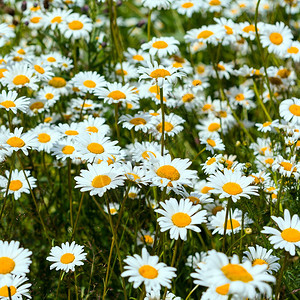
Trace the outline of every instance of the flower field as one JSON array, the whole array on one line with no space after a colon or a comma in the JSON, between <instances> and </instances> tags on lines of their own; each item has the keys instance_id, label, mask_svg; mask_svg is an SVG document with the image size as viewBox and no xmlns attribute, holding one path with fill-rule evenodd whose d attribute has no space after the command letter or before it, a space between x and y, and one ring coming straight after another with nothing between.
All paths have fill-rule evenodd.
<instances>
[{"instance_id":1,"label":"flower field","mask_svg":"<svg viewBox=\"0 0 300 300\"><path fill-rule=\"evenodd\" d=\"M193 300L300 299L300 88L300 0L49 0L0 0L0 299L58 299Z\"/></svg>"}]
</instances>

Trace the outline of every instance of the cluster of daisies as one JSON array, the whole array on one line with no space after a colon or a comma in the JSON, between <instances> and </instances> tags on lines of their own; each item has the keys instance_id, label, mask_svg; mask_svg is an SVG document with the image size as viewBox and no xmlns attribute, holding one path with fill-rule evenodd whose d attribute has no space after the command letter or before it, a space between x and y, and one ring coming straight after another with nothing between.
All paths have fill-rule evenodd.
<instances>
[{"instance_id":1,"label":"cluster of daisies","mask_svg":"<svg viewBox=\"0 0 300 300\"><path fill-rule=\"evenodd\" d=\"M299 255L300 239L300 220L297 214L292 215L289 199L291 189L299 193L300 163L300 96L296 89L300 58L300 44L297 38L298 21L262 23L275 8L290 16L299 14L299 1L203 0L144 0L110 4L116 10L119 5L134 5L142 15L148 14L148 42L141 27L134 25L131 34L142 43L135 47L128 46L115 62L110 61L110 54L114 53L119 27L125 27L139 20L127 20L120 17L113 21L104 14L105 1L93 2L94 7L88 7L83 0L67 1L53 0L46 5L33 1L9 1L18 14L0 19L0 162L7 167L0 175L0 192L3 197L22 201L39 190L39 178L32 173L37 168L46 173L49 186L52 174L63 168L68 173L77 172L70 182L76 193L87 194L108 204L101 207L110 219L117 214L121 223L126 199L144 201L154 224L136 230L136 243L142 254L129 255L122 261L123 271L117 276L126 277L136 290L143 284L145 289L144 299L181 299L172 292L172 280L180 276L175 259L176 249L170 267L164 260L164 255L155 252L163 241L162 236L176 245L191 242L196 236L206 245L202 238L222 240L223 247L192 253L185 258L186 271L193 280L195 287L202 286L201 299L253 299L279 297L274 287L282 266L279 255L294 256ZM30 298L27 274L31 263L31 251L21 248L19 242L0 241L0 299L15 299ZM72 241L53 247L47 260L51 262L50 269L73 272L76 266L82 266L87 256L83 247ZM182 29L181 35L169 36L158 18L165 10L172 10L179 20L202 14L206 23L199 28ZM245 209L248 199L263 202L270 219L261 229L256 223L255 216ZM233 244L226 243L229 239L242 242L245 236L253 231L260 237L237 256ZM181 142L185 148L195 148L189 158L175 157ZM242 152L247 148L251 163L244 157L230 154L232 143ZM244 141L230 141L237 130ZM116 189L123 195L122 201L112 195ZM167 35L150 37L160 29ZM244 14L251 16L248 21L240 22ZM23 166L29 159L31 165L28 169Z\"/></svg>"}]
</instances>

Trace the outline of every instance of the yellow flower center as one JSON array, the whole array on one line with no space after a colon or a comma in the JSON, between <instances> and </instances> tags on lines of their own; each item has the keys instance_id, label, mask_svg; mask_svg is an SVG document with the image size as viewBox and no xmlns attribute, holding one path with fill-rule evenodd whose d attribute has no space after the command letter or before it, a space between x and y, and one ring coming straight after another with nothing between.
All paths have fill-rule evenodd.
<instances>
[{"instance_id":1,"label":"yellow flower center","mask_svg":"<svg viewBox=\"0 0 300 300\"><path fill-rule=\"evenodd\" d=\"M212 158L211 158L205 163L208 165L209 165L213 164L216 160L216 158L214 157Z\"/></svg>"},{"instance_id":2,"label":"yellow flower center","mask_svg":"<svg viewBox=\"0 0 300 300\"><path fill-rule=\"evenodd\" d=\"M204 106L202 108L203 111L206 111L211 109L212 107L212 105L210 104L204 104Z\"/></svg>"},{"instance_id":3,"label":"yellow flower center","mask_svg":"<svg viewBox=\"0 0 300 300\"><path fill-rule=\"evenodd\" d=\"M224 210L223 209L223 207L221 206L217 206L212 209L212 214L215 215L220 211Z\"/></svg>"},{"instance_id":4,"label":"yellow flower center","mask_svg":"<svg viewBox=\"0 0 300 300\"><path fill-rule=\"evenodd\" d=\"M296 116L300 116L300 105L292 104L289 108L289 110L292 114Z\"/></svg>"},{"instance_id":5,"label":"yellow flower center","mask_svg":"<svg viewBox=\"0 0 300 300\"><path fill-rule=\"evenodd\" d=\"M153 279L157 277L158 275L158 271L153 267L149 265L143 265L143 266L139 268L139 272L142 277L149 279Z\"/></svg>"},{"instance_id":6,"label":"yellow flower center","mask_svg":"<svg viewBox=\"0 0 300 300\"><path fill-rule=\"evenodd\" d=\"M150 157L148 153L150 153L155 157L157 156L151 151L145 151L142 153L142 157L145 159L149 159Z\"/></svg>"},{"instance_id":7,"label":"yellow flower center","mask_svg":"<svg viewBox=\"0 0 300 300\"><path fill-rule=\"evenodd\" d=\"M201 202L199 198L193 196L189 196L188 199L192 202L194 203L192 204L199 204Z\"/></svg>"},{"instance_id":8,"label":"yellow flower center","mask_svg":"<svg viewBox=\"0 0 300 300\"><path fill-rule=\"evenodd\" d=\"M138 179L140 179L140 178L137 174L131 173L127 173L124 175L128 178L127 179L135 181Z\"/></svg>"},{"instance_id":9,"label":"yellow flower center","mask_svg":"<svg viewBox=\"0 0 300 300\"><path fill-rule=\"evenodd\" d=\"M293 164L288 162L281 162L280 165L281 166L285 169L283 170L289 171L293 170L292 169Z\"/></svg>"},{"instance_id":10,"label":"yellow flower center","mask_svg":"<svg viewBox=\"0 0 300 300\"><path fill-rule=\"evenodd\" d=\"M116 90L117 91L113 91L108 94L107 97L112 98L117 101L121 99L126 99L126 97L125 93L124 93L120 91Z\"/></svg>"},{"instance_id":11,"label":"yellow flower center","mask_svg":"<svg viewBox=\"0 0 300 300\"><path fill-rule=\"evenodd\" d=\"M67 155L70 154L72 154L74 152L75 148L73 146L67 145L62 148L62 152Z\"/></svg>"},{"instance_id":12,"label":"yellow flower center","mask_svg":"<svg viewBox=\"0 0 300 300\"><path fill-rule=\"evenodd\" d=\"M34 17L30 19L30 22L35 24L39 23L39 21L43 18L39 17Z\"/></svg>"},{"instance_id":13,"label":"yellow flower center","mask_svg":"<svg viewBox=\"0 0 300 300\"><path fill-rule=\"evenodd\" d=\"M151 45L155 48L159 49L163 49L168 47L168 44L166 42L162 41L157 41L155 42Z\"/></svg>"},{"instance_id":14,"label":"yellow flower center","mask_svg":"<svg viewBox=\"0 0 300 300\"><path fill-rule=\"evenodd\" d=\"M5 77L3 73L7 71L8 70L4 68L0 68L0 78L1 78Z\"/></svg>"},{"instance_id":15,"label":"yellow flower center","mask_svg":"<svg viewBox=\"0 0 300 300\"><path fill-rule=\"evenodd\" d=\"M213 6L217 6L221 4L221 1L219 0L211 0L209 3L209 5Z\"/></svg>"},{"instance_id":16,"label":"yellow flower center","mask_svg":"<svg viewBox=\"0 0 300 300\"><path fill-rule=\"evenodd\" d=\"M121 74L126 75L129 73L125 70L119 69L117 70L116 71L116 75L122 76L123 75Z\"/></svg>"},{"instance_id":17,"label":"yellow flower center","mask_svg":"<svg viewBox=\"0 0 300 300\"><path fill-rule=\"evenodd\" d=\"M184 103L188 102L192 102L195 98L195 96L193 94L189 93L187 94L185 94L182 98L182 100Z\"/></svg>"},{"instance_id":18,"label":"yellow flower center","mask_svg":"<svg viewBox=\"0 0 300 300\"><path fill-rule=\"evenodd\" d=\"M23 49L19 49L17 52L18 54L25 55L26 53Z\"/></svg>"},{"instance_id":19,"label":"yellow flower center","mask_svg":"<svg viewBox=\"0 0 300 300\"><path fill-rule=\"evenodd\" d=\"M224 26L226 30L226 34L231 35L233 34L233 29L230 27L226 25L224 25Z\"/></svg>"},{"instance_id":20,"label":"yellow flower center","mask_svg":"<svg viewBox=\"0 0 300 300\"><path fill-rule=\"evenodd\" d=\"M52 121L52 117L46 117L44 120L45 123L48 123Z\"/></svg>"},{"instance_id":21,"label":"yellow flower center","mask_svg":"<svg viewBox=\"0 0 300 300\"><path fill-rule=\"evenodd\" d=\"M225 71L226 70L224 66L220 64L218 64L217 67L218 70L221 71Z\"/></svg>"},{"instance_id":22,"label":"yellow flower center","mask_svg":"<svg viewBox=\"0 0 300 300\"><path fill-rule=\"evenodd\" d=\"M47 60L49 62L56 62L56 59L53 57L48 57Z\"/></svg>"},{"instance_id":23,"label":"yellow flower center","mask_svg":"<svg viewBox=\"0 0 300 300\"><path fill-rule=\"evenodd\" d=\"M258 259L254 259L252 263L252 266L258 265L262 265L267 264L268 266L268 264L265 260L257 258Z\"/></svg>"},{"instance_id":24,"label":"yellow flower center","mask_svg":"<svg viewBox=\"0 0 300 300\"><path fill-rule=\"evenodd\" d=\"M273 32L275 33L271 33L269 37L270 40L273 44L278 45L282 44L283 40L283 38L281 34L279 33Z\"/></svg>"},{"instance_id":25,"label":"yellow flower center","mask_svg":"<svg viewBox=\"0 0 300 300\"><path fill-rule=\"evenodd\" d=\"M263 127L267 127L271 125L273 123L271 122L265 122L264 124L263 122Z\"/></svg>"},{"instance_id":26,"label":"yellow flower center","mask_svg":"<svg viewBox=\"0 0 300 300\"><path fill-rule=\"evenodd\" d=\"M165 125L164 131L166 132L170 132L174 127L171 123L167 122L166 121L164 125ZM159 123L156 128L157 128L157 129L161 134L162 132L162 123Z\"/></svg>"},{"instance_id":27,"label":"yellow flower center","mask_svg":"<svg viewBox=\"0 0 300 300\"><path fill-rule=\"evenodd\" d=\"M176 168L170 165L166 165L159 167L157 171L156 170L156 174L160 177L168 179L171 181L175 181L179 179L180 178L180 174Z\"/></svg>"},{"instance_id":28,"label":"yellow flower center","mask_svg":"<svg viewBox=\"0 0 300 300\"><path fill-rule=\"evenodd\" d=\"M293 46L289 48L288 47L287 52L290 54L297 54L299 51L300 50L296 47Z\"/></svg>"},{"instance_id":29,"label":"yellow flower center","mask_svg":"<svg viewBox=\"0 0 300 300\"><path fill-rule=\"evenodd\" d=\"M212 31L208 30L204 30L200 32L197 37L198 39L203 38L201 39L206 39L213 35L214 33Z\"/></svg>"},{"instance_id":30,"label":"yellow flower center","mask_svg":"<svg viewBox=\"0 0 300 300\"><path fill-rule=\"evenodd\" d=\"M17 137L12 137L8 139L6 143L12 147L15 147L20 148L24 146L25 144L25 143L21 138Z\"/></svg>"},{"instance_id":31,"label":"yellow flower center","mask_svg":"<svg viewBox=\"0 0 300 300\"><path fill-rule=\"evenodd\" d=\"M295 243L300 241L300 231L296 229L292 228L287 228L282 231L281 236L284 240L293 243Z\"/></svg>"},{"instance_id":32,"label":"yellow flower center","mask_svg":"<svg viewBox=\"0 0 300 300\"><path fill-rule=\"evenodd\" d=\"M105 175L97 175L92 181L91 185L95 188L102 188L110 184L111 182L111 178L109 176Z\"/></svg>"},{"instance_id":33,"label":"yellow flower center","mask_svg":"<svg viewBox=\"0 0 300 300\"><path fill-rule=\"evenodd\" d=\"M66 86L66 80L64 78L60 77L53 77L48 83L49 85L54 87L55 88L61 88Z\"/></svg>"},{"instance_id":34,"label":"yellow flower center","mask_svg":"<svg viewBox=\"0 0 300 300\"><path fill-rule=\"evenodd\" d=\"M62 255L60 259L60 262L64 264L69 264L73 262L75 258L74 254L70 253L66 253Z\"/></svg>"},{"instance_id":35,"label":"yellow flower center","mask_svg":"<svg viewBox=\"0 0 300 300\"><path fill-rule=\"evenodd\" d=\"M157 69L153 71L152 71L149 76L156 79L159 78L166 78L164 77L169 76L171 75L169 71L164 69Z\"/></svg>"},{"instance_id":36,"label":"yellow flower center","mask_svg":"<svg viewBox=\"0 0 300 300\"><path fill-rule=\"evenodd\" d=\"M182 68L183 67L182 63L178 62L175 62L171 65L175 68Z\"/></svg>"},{"instance_id":37,"label":"yellow flower center","mask_svg":"<svg viewBox=\"0 0 300 300\"><path fill-rule=\"evenodd\" d=\"M54 97L55 96L51 93L47 93L45 96L46 99L49 100L53 99Z\"/></svg>"},{"instance_id":38,"label":"yellow flower center","mask_svg":"<svg viewBox=\"0 0 300 300\"><path fill-rule=\"evenodd\" d=\"M153 244L153 240L154 241L152 237L149 235L145 235L141 237L141 241L145 242L147 244Z\"/></svg>"},{"instance_id":39,"label":"yellow flower center","mask_svg":"<svg viewBox=\"0 0 300 300\"><path fill-rule=\"evenodd\" d=\"M187 2L185 3L184 3L181 5L183 9L184 8L190 8L194 6L195 5L191 2Z\"/></svg>"},{"instance_id":40,"label":"yellow flower center","mask_svg":"<svg viewBox=\"0 0 300 300\"><path fill-rule=\"evenodd\" d=\"M73 135L78 135L79 134L78 131L74 130L66 130L65 133L66 135L75 136Z\"/></svg>"},{"instance_id":41,"label":"yellow flower center","mask_svg":"<svg viewBox=\"0 0 300 300\"><path fill-rule=\"evenodd\" d=\"M62 22L62 18L59 16L57 16L55 17L51 20L52 25L54 23L61 23Z\"/></svg>"},{"instance_id":42,"label":"yellow flower center","mask_svg":"<svg viewBox=\"0 0 300 300\"><path fill-rule=\"evenodd\" d=\"M188 226L191 222L192 221L191 218L188 214L181 212L177 212L179 213L175 213L172 217L172 221L175 226L182 228Z\"/></svg>"},{"instance_id":43,"label":"yellow flower center","mask_svg":"<svg viewBox=\"0 0 300 300\"><path fill-rule=\"evenodd\" d=\"M89 132L97 133L98 132L98 128L94 126L90 126L85 129Z\"/></svg>"},{"instance_id":44,"label":"yellow flower center","mask_svg":"<svg viewBox=\"0 0 300 300\"><path fill-rule=\"evenodd\" d=\"M230 284L225 284L221 286L219 286L216 288L216 292L221 295L225 295L224 296L228 294L230 286Z\"/></svg>"},{"instance_id":45,"label":"yellow flower center","mask_svg":"<svg viewBox=\"0 0 300 300\"><path fill-rule=\"evenodd\" d=\"M208 127L208 129L211 133L212 132L216 131L220 129L220 124L218 123L211 123Z\"/></svg>"},{"instance_id":46,"label":"yellow flower center","mask_svg":"<svg viewBox=\"0 0 300 300\"><path fill-rule=\"evenodd\" d=\"M215 147L216 146L216 142L215 141L211 139L207 139L208 146L209 144L211 147Z\"/></svg>"},{"instance_id":47,"label":"yellow flower center","mask_svg":"<svg viewBox=\"0 0 300 300\"><path fill-rule=\"evenodd\" d=\"M249 33L251 30L251 32L255 32L255 26L251 24L252 25L249 25L243 28L243 31L247 33Z\"/></svg>"},{"instance_id":48,"label":"yellow flower center","mask_svg":"<svg viewBox=\"0 0 300 300\"><path fill-rule=\"evenodd\" d=\"M227 225L226 227L229 231L230 230L234 229L240 226L240 224L237 220L233 219L227 221ZM225 224L224 222L223 227L225 227ZM231 227L231 223L232 221L232 225Z\"/></svg>"},{"instance_id":49,"label":"yellow flower center","mask_svg":"<svg viewBox=\"0 0 300 300\"><path fill-rule=\"evenodd\" d=\"M18 75L14 77L13 82L16 85L24 85L30 82L30 80L27 76L23 75Z\"/></svg>"},{"instance_id":50,"label":"yellow flower center","mask_svg":"<svg viewBox=\"0 0 300 300\"><path fill-rule=\"evenodd\" d=\"M222 188L224 192L225 192L231 195L235 195L239 194L243 192L243 190L240 185L234 182L228 182L224 184Z\"/></svg>"},{"instance_id":51,"label":"yellow flower center","mask_svg":"<svg viewBox=\"0 0 300 300\"><path fill-rule=\"evenodd\" d=\"M34 65L34 68L38 73L43 74L45 73L45 71L42 67L38 65Z\"/></svg>"},{"instance_id":52,"label":"yellow flower center","mask_svg":"<svg viewBox=\"0 0 300 300\"><path fill-rule=\"evenodd\" d=\"M84 25L83 24L81 21L75 20L71 22L68 24L69 29L74 30L78 30L82 29Z\"/></svg>"},{"instance_id":53,"label":"yellow flower center","mask_svg":"<svg viewBox=\"0 0 300 300\"><path fill-rule=\"evenodd\" d=\"M30 105L30 109L33 110L37 109L36 110L44 108L44 104L45 103L41 102L37 101L39 102L35 102Z\"/></svg>"},{"instance_id":54,"label":"yellow flower center","mask_svg":"<svg viewBox=\"0 0 300 300\"><path fill-rule=\"evenodd\" d=\"M0 296L2 297L6 297L8 298L9 296L8 286L6 285L0 288ZM17 290L14 286L10 286L9 289L10 287L10 295L13 296L17 291Z\"/></svg>"},{"instance_id":55,"label":"yellow flower center","mask_svg":"<svg viewBox=\"0 0 300 300\"><path fill-rule=\"evenodd\" d=\"M242 281L246 283L250 281L253 281L253 278L251 274L243 267L237 264L227 264L221 268L222 271L227 278L232 281Z\"/></svg>"},{"instance_id":56,"label":"yellow flower center","mask_svg":"<svg viewBox=\"0 0 300 300\"><path fill-rule=\"evenodd\" d=\"M143 61L144 60L143 56L139 55L134 55L132 58L135 60L139 61Z\"/></svg>"},{"instance_id":57,"label":"yellow flower center","mask_svg":"<svg viewBox=\"0 0 300 300\"><path fill-rule=\"evenodd\" d=\"M23 183L19 180L11 180L10 184L9 185L9 189L13 191L18 191L21 187L22 189Z\"/></svg>"},{"instance_id":58,"label":"yellow flower center","mask_svg":"<svg viewBox=\"0 0 300 300\"><path fill-rule=\"evenodd\" d=\"M200 80L193 80L193 83L192 81L193 86L198 86L202 84L202 81Z\"/></svg>"},{"instance_id":59,"label":"yellow flower center","mask_svg":"<svg viewBox=\"0 0 300 300\"><path fill-rule=\"evenodd\" d=\"M202 188L201 191L202 194L206 194L211 190L214 188L206 186Z\"/></svg>"},{"instance_id":60,"label":"yellow flower center","mask_svg":"<svg viewBox=\"0 0 300 300\"><path fill-rule=\"evenodd\" d=\"M291 72L291 70L285 68L280 70L277 72L277 75L281 77L282 78L288 78L290 76Z\"/></svg>"},{"instance_id":61,"label":"yellow flower center","mask_svg":"<svg viewBox=\"0 0 300 300\"><path fill-rule=\"evenodd\" d=\"M134 125L145 125L147 123L145 119L141 118L134 118L130 120L130 123Z\"/></svg>"},{"instance_id":62,"label":"yellow flower center","mask_svg":"<svg viewBox=\"0 0 300 300\"><path fill-rule=\"evenodd\" d=\"M221 118L226 118L227 116L227 112L225 111L221 111L220 110L219 115Z\"/></svg>"},{"instance_id":63,"label":"yellow flower center","mask_svg":"<svg viewBox=\"0 0 300 300\"><path fill-rule=\"evenodd\" d=\"M235 99L237 101L241 101L245 99L245 98L244 94L241 93L237 95L236 94Z\"/></svg>"},{"instance_id":64,"label":"yellow flower center","mask_svg":"<svg viewBox=\"0 0 300 300\"><path fill-rule=\"evenodd\" d=\"M6 108L16 107L15 103L14 102L10 100L7 100L0 103L0 105L1 105Z\"/></svg>"},{"instance_id":65,"label":"yellow flower center","mask_svg":"<svg viewBox=\"0 0 300 300\"><path fill-rule=\"evenodd\" d=\"M95 88L96 87L96 83L94 81L90 80L85 80L83 83L84 86L88 88Z\"/></svg>"},{"instance_id":66,"label":"yellow flower center","mask_svg":"<svg viewBox=\"0 0 300 300\"><path fill-rule=\"evenodd\" d=\"M49 135L46 133L42 133L38 135L38 138L39 142L44 143L46 143L50 141L51 139L50 135Z\"/></svg>"},{"instance_id":67,"label":"yellow flower center","mask_svg":"<svg viewBox=\"0 0 300 300\"><path fill-rule=\"evenodd\" d=\"M96 154L100 154L104 152L104 149L102 145L98 143L90 143L87 147L88 150L92 153Z\"/></svg>"},{"instance_id":68,"label":"yellow flower center","mask_svg":"<svg viewBox=\"0 0 300 300\"><path fill-rule=\"evenodd\" d=\"M4 275L10 273L14 270L15 266L15 264L14 260L8 257L0 257L0 274Z\"/></svg>"}]
</instances>

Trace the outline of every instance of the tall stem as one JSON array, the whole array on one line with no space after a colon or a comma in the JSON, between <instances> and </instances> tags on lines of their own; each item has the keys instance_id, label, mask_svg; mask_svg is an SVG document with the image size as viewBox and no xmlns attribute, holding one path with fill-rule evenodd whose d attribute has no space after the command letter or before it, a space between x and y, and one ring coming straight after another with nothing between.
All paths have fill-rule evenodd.
<instances>
[{"instance_id":1,"label":"tall stem","mask_svg":"<svg viewBox=\"0 0 300 300\"><path fill-rule=\"evenodd\" d=\"M161 132L162 130L161 143L161 154L163 157L164 153L164 145L165 129L165 116L164 111L163 94L163 87L161 87L160 90L160 101L161 111L162 121L162 125Z\"/></svg>"},{"instance_id":2,"label":"tall stem","mask_svg":"<svg viewBox=\"0 0 300 300\"><path fill-rule=\"evenodd\" d=\"M223 243L223 252L225 252L226 244L226 233L227 229L228 217L231 204L232 199L230 198L229 198L226 209L225 217L224 228L224 232L223 236L224 234Z\"/></svg>"},{"instance_id":3,"label":"tall stem","mask_svg":"<svg viewBox=\"0 0 300 300\"><path fill-rule=\"evenodd\" d=\"M70 222L72 229L73 227L73 208L72 197L72 193L71 176L71 160L72 159L68 158L68 194L69 198L70 214Z\"/></svg>"}]
</instances>

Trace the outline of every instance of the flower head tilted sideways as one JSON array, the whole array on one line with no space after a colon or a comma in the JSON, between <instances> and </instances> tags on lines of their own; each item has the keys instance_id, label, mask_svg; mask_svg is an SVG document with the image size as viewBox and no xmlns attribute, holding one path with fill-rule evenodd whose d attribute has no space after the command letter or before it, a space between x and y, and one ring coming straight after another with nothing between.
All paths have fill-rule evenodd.
<instances>
[{"instance_id":1,"label":"flower head tilted sideways","mask_svg":"<svg viewBox=\"0 0 300 300\"><path fill-rule=\"evenodd\" d=\"M4 299L19 300L25 299L23 297L31 299L31 297L29 293L29 288L31 284L25 282L29 279L28 278L24 276L7 275L5 276L1 276L0 279L0 300ZM10 289L10 294L10 298L9 295L8 286Z\"/></svg>"},{"instance_id":2,"label":"flower head tilted sideways","mask_svg":"<svg viewBox=\"0 0 300 300\"><path fill-rule=\"evenodd\" d=\"M151 289L155 291L160 290L162 286L169 288L171 287L171 282L172 278L177 276L175 275L176 268L170 267L165 264L166 263L159 262L159 256L152 256L147 252L146 248L142 248L142 256L135 254L132 256L128 256L124 261L127 265L124 267L125 271L120 275L123 277L129 277L129 282L133 282L133 287L138 288L143 282L145 286L146 292L151 292Z\"/></svg>"},{"instance_id":3,"label":"flower head tilted sideways","mask_svg":"<svg viewBox=\"0 0 300 300\"><path fill-rule=\"evenodd\" d=\"M241 197L245 197L250 199L250 195L258 195L258 187L251 185L253 181L253 177L247 177L243 175L241 171L235 171L224 169L223 172L218 171L216 175L212 175L208 177L209 186L213 188L212 193L219 194L221 198L232 198L233 202L235 202L241 198Z\"/></svg>"},{"instance_id":4,"label":"flower head tilted sideways","mask_svg":"<svg viewBox=\"0 0 300 300\"><path fill-rule=\"evenodd\" d=\"M188 199L182 199L178 202L175 198L171 198L171 199L164 202L160 202L160 204L163 208L156 209L155 211L163 216L158 218L157 221L159 223L162 233L170 229L170 238L177 240L180 236L180 239L185 240L187 239L187 233L188 229L198 232L202 231L197 225L206 222L206 211L201 209L200 205L195 205Z\"/></svg>"},{"instance_id":5,"label":"flower head tilted sideways","mask_svg":"<svg viewBox=\"0 0 300 300\"><path fill-rule=\"evenodd\" d=\"M269 240L271 244L273 244L275 249L283 249L288 252L289 252L291 256L295 256L296 253L295 250L296 247L300 247L300 221L299 216L295 214L291 217L289 210L285 209L284 212L284 218L280 217L271 216L272 220L277 224L280 229L280 231L272 227L264 226L264 228L261 232L265 234L270 234Z\"/></svg>"},{"instance_id":6,"label":"flower head tilted sideways","mask_svg":"<svg viewBox=\"0 0 300 300\"><path fill-rule=\"evenodd\" d=\"M57 270L62 270L66 272L73 271L75 270L75 266L79 266L84 264L82 260L85 260L87 255L84 251L84 247L77 244L76 244L74 240L70 245L69 242L63 243L62 242L61 247L57 246L51 248L50 255L46 259L51 262L53 262L50 267L50 270L54 269Z\"/></svg>"}]
</instances>

